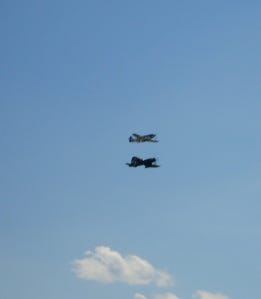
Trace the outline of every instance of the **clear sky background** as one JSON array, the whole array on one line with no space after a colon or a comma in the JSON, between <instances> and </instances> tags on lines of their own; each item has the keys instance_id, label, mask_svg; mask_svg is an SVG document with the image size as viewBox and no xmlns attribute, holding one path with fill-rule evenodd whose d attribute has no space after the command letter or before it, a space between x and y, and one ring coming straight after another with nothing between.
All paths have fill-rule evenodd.
<instances>
[{"instance_id":1,"label":"clear sky background","mask_svg":"<svg viewBox=\"0 0 261 299\"><path fill-rule=\"evenodd\" d=\"M70 299L113 299L117 298L142 299L235 299L260 298L261 260L261 138L261 84L261 1L245 1L175 1L118 1L45 0L11 1L1 0L0 5L0 128L1 132L0 149L0 297L4 299ZM144 158L157 156L161 169L130 168L125 165L135 155ZM129 144L128 137L132 133L157 133L158 144Z\"/></svg>"}]
</instances>

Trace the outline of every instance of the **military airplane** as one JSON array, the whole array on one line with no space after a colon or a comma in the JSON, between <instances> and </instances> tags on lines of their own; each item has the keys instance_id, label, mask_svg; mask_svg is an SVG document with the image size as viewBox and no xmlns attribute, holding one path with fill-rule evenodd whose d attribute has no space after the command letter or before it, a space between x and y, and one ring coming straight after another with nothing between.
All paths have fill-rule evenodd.
<instances>
[{"instance_id":1,"label":"military airplane","mask_svg":"<svg viewBox=\"0 0 261 299\"><path fill-rule=\"evenodd\" d=\"M153 138L157 135L155 134L141 135L134 133L133 132L132 136L129 137L129 142L135 142L139 143L144 142L159 142Z\"/></svg>"},{"instance_id":2,"label":"military airplane","mask_svg":"<svg viewBox=\"0 0 261 299\"><path fill-rule=\"evenodd\" d=\"M135 156L133 156L131 160L131 163L127 163L125 164L129 166L130 167L136 167L144 165L146 169L147 168L154 168L161 167L158 165L153 163L156 162L156 158L149 158L144 160Z\"/></svg>"}]
</instances>

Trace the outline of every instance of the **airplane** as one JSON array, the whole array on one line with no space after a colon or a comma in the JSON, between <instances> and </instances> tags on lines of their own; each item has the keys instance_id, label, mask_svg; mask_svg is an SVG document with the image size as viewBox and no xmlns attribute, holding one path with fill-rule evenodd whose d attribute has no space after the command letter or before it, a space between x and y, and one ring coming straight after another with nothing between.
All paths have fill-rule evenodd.
<instances>
[{"instance_id":1,"label":"airplane","mask_svg":"<svg viewBox=\"0 0 261 299\"><path fill-rule=\"evenodd\" d=\"M144 165L146 169L147 168L155 168L160 167L159 165L155 164L152 163L156 162L156 158L149 158L144 160L135 156L133 156L131 160L131 163L127 163L125 164L129 166L130 167L136 167Z\"/></svg>"},{"instance_id":2,"label":"airplane","mask_svg":"<svg viewBox=\"0 0 261 299\"><path fill-rule=\"evenodd\" d=\"M144 142L158 142L158 140L152 139L157 135L155 134L141 135L134 133L133 132L132 136L129 137L129 142L135 142L139 143Z\"/></svg>"}]
</instances>

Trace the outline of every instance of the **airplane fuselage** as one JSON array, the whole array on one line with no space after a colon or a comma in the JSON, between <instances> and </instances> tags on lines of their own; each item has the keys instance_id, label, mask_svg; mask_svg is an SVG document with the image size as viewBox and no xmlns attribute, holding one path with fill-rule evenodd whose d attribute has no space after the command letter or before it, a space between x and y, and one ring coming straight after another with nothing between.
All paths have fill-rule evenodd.
<instances>
[{"instance_id":1,"label":"airplane fuselage","mask_svg":"<svg viewBox=\"0 0 261 299\"><path fill-rule=\"evenodd\" d=\"M129 142L134 142L138 143L147 142L151 142L155 143L159 141L155 140L154 140L150 138L141 138L143 137L139 138L135 138L131 137L129 138Z\"/></svg>"}]
</instances>

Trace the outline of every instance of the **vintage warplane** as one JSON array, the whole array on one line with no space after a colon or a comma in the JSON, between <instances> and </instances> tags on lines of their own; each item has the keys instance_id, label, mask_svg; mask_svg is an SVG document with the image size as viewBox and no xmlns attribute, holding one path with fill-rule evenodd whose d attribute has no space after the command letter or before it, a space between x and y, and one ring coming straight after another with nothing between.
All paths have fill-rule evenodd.
<instances>
[{"instance_id":1,"label":"vintage warplane","mask_svg":"<svg viewBox=\"0 0 261 299\"><path fill-rule=\"evenodd\" d=\"M158 165L153 163L156 162L156 158L149 158L144 160L135 156L133 156L131 160L131 163L127 163L125 164L129 166L130 167L136 167L144 165L146 169L147 168L154 168L161 167Z\"/></svg>"},{"instance_id":2,"label":"vintage warplane","mask_svg":"<svg viewBox=\"0 0 261 299\"><path fill-rule=\"evenodd\" d=\"M129 142L135 142L139 143L144 142L159 142L153 138L157 135L155 134L141 135L134 133L133 132L132 136L129 137Z\"/></svg>"}]
</instances>

